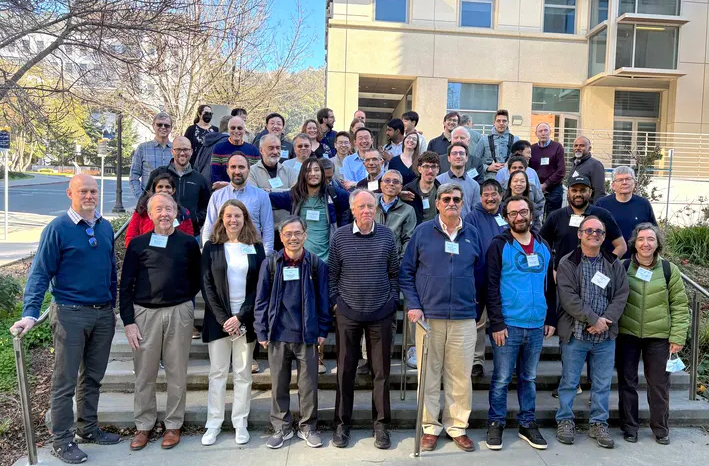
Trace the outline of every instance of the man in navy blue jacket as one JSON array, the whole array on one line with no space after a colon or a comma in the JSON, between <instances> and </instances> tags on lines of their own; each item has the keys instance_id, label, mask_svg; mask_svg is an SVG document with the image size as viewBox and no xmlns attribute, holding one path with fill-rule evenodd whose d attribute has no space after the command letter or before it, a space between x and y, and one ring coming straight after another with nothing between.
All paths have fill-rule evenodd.
<instances>
[{"instance_id":1,"label":"man in navy blue jacket","mask_svg":"<svg viewBox=\"0 0 709 466\"><path fill-rule=\"evenodd\" d=\"M502 205L502 214L511 227L492 240L486 255L487 294L486 299L493 351L494 368L490 386L489 399L487 446L492 450L502 449L502 434L506 421L508 387L516 367L518 396L520 408L517 418L519 425L519 437L538 449L547 449L547 443L538 430L535 417L535 401L536 397L535 378L544 337L549 338L554 334L556 323L556 292L554 282L551 249L538 233L530 229L533 215L533 204L527 197L512 196Z\"/></svg>"},{"instance_id":2,"label":"man in navy blue jacket","mask_svg":"<svg viewBox=\"0 0 709 466\"><path fill-rule=\"evenodd\" d=\"M454 183L446 183L437 188L436 205L439 215L417 227L406 248L399 276L400 287L404 294L409 319L412 323L425 318L431 329L424 397L422 450L435 450L438 437L443 429L463 451L474 451L474 442L465 434L472 406L472 385L470 379L476 340L476 320L482 297L484 270L484 257L479 236L473 227L464 223L460 215L464 200L461 188ZM416 329L417 360L421 361L423 334ZM441 378L444 386L445 398L441 422L439 423ZM422 370L420 363L417 370Z\"/></svg>"}]
</instances>

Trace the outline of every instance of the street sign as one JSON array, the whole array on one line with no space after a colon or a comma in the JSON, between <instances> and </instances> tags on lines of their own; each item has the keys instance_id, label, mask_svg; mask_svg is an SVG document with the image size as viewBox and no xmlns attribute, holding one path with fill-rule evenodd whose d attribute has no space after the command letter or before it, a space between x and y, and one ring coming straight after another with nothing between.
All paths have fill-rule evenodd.
<instances>
[{"instance_id":1,"label":"street sign","mask_svg":"<svg viewBox=\"0 0 709 466\"><path fill-rule=\"evenodd\" d=\"M0 128L0 150L9 150L10 148L10 135L9 128L7 127L4 127Z\"/></svg>"},{"instance_id":2,"label":"street sign","mask_svg":"<svg viewBox=\"0 0 709 466\"><path fill-rule=\"evenodd\" d=\"M108 139L103 139L103 138L98 140L97 152L99 157L106 157L108 154Z\"/></svg>"}]
</instances>

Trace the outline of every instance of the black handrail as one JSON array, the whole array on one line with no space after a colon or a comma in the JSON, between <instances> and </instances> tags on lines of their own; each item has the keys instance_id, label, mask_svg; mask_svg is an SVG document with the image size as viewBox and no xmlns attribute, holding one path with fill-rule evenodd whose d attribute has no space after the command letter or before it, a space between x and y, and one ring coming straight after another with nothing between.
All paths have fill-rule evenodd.
<instances>
[{"instance_id":1,"label":"black handrail","mask_svg":"<svg viewBox=\"0 0 709 466\"><path fill-rule=\"evenodd\" d=\"M708 291L685 274L680 272L681 277L692 289L690 309L691 313L690 341L691 341L689 370L690 376L689 399L693 401L696 400L697 392L697 385L699 358L699 330L701 314L701 306L697 296L698 293L709 299L709 291Z\"/></svg>"}]
</instances>

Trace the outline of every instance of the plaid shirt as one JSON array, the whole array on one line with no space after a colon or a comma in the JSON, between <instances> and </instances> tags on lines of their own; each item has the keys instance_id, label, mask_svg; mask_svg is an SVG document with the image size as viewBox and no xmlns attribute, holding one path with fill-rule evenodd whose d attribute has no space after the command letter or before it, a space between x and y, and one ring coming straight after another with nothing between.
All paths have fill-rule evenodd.
<instances>
[{"instance_id":1,"label":"plaid shirt","mask_svg":"<svg viewBox=\"0 0 709 466\"><path fill-rule=\"evenodd\" d=\"M604 269L604 262L603 258L600 254L594 258L587 258L584 254L581 261L581 296L584 304L588 305L594 313L599 316L603 316L609 303L605 289L603 289L591 282L594 275L598 272L603 273ZM608 339L609 333L606 331L600 334L590 334L586 329L589 324L575 319L574 324L574 336L576 339L589 341L593 343L599 343Z\"/></svg>"},{"instance_id":2,"label":"plaid shirt","mask_svg":"<svg viewBox=\"0 0 709 466\"><path fill-rule=\"evenodd\" d=\"M85 219L78 213L74 209L70 207L67 212L68 215L73 222L73 223L77 224L82 220L87 223L90 227L94 227L96 223L101 217L100 213L96 209L94 212L93 221L89 221Z\"/></svg>"},{"instance_id":3,"label":"plaid shirt","mask_svg":"<svg viewBox=\"0 0 709 466\"><path fill-rule=\"evenodd\" d=\"M147 182L152 171L158 167L168 165L172 157L172 143L168 141L164 146L160 144L155 140L139 144L133 155L129 179L131 188L136 199L140 197L147 188Z\"/></svg>"}]
</instances>

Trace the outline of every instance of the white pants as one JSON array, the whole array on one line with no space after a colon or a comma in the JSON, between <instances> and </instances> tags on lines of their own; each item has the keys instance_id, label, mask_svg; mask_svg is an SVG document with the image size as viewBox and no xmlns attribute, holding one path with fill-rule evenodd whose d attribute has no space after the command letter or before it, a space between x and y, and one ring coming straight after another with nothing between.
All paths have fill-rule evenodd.
<instances>
[{"instance_id":1,"label":"white pants","mask_svg":"<svg viewBox=\"0 0 709 466\"><path fill-rule=\"evenodd\" d=\"M233 380L234 390L231 420L234 427L247 427L247 421L250 409L252 379L251 368L253 348L256 342L247 343L245 335L231 342L231 337L221 338L208 343L210 363L207 416L206 428L221 428L224 420L226 397L227 380L231 363L233 367Z\"/></svg>"}]
</instances>

